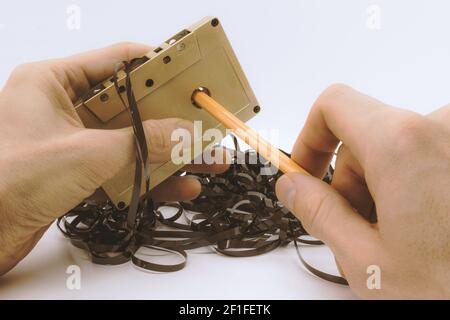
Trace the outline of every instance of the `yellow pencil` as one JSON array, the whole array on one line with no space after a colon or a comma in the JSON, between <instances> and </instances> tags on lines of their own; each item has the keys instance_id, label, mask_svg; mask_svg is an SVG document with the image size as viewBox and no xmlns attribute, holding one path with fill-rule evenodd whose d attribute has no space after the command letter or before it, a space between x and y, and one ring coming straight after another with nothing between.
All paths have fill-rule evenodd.
<instances>
[{"instance_id":1,"label":"yellow pencil","mask_svg":"<svg viewBox=\"0 0 450 320\"><path fill-rule=\"evenodd\" d=\"M198 107L203 109L226 127L232 130L234 134L240 138L246 143L254 149L262 156L283 172L285 173L294 172L310 175L307 171L300 166L289 157L278 149L274 147L259 135L259 134L244 123L206 93L204 91L196 90L193 94L192 99Z\"/></svg>"}]
</instances>

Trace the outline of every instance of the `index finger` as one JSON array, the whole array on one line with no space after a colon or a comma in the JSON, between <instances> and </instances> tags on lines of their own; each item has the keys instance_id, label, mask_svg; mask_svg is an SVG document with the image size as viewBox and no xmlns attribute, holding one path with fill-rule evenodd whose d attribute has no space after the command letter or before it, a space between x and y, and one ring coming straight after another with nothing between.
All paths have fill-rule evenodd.
<instances>
[{"instance_id":1,"label":"index finger","mask_svg":"<svg viewBox=\"0 0 450 320\"><path fill-rule=\"evenodd\" d=\"M141 57L150 51L151 47L142 44L134 43L120 43L104 48L98 49L53 61L53 66L57 73L59 80L67 91L73 101L83 94L93 86L104 80L113 74L116 64L124 61L128 61L134 58Z\"/></svg>"},{"instance_id":2,"label":"index finger","mask_svg":"<svg viewBox=\"0 0 450 320\"><path fill-rule=\"evenodd\" d=\"M334 153L337 147L341 141L349 147L360 163L364 163L365 150L370 140L370 133L367 129L372 123L376 113L380 114L384 110L389 107L381 102L357 91L346 85L337 84L329 87L321 94L314 104L303 128L294 146L291 157L296 162L313 175L317 177L323 177Z\"/></svg>"}]
</instances>

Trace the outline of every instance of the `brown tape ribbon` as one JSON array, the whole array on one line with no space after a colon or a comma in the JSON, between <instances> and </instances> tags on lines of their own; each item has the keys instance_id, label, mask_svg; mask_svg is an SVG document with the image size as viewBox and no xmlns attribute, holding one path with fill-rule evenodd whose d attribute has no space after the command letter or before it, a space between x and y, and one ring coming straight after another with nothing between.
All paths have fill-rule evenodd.
<instances>
[{"instance_id":1,"label":"brown tape ribbon","mask_svg":"<svg viewBox=\"0 0 450 320\"><path fill-rule=\"evenodd\" d=\"M235 149L232 163L226 172L219 174L193 174L202 184L202 194L196 199L188 202L174 203L154 203L149 196L139 198L142 175L144 173L146 190L145 194L148 195L150 180L148 164L148 152L145 134L133 92L130 74L133 66L132 62L124 62L126 77L126 101L122 98L117 82L117 75L113 78L117 93L129 113L134 133L136 149L136 170L132 198L128 209L120 210L108 202L102 204L89 200L83 202L58 220L58 226L72 244L89 252L94 263L103 264L120 264L131 260L137 267L159 272L171 272L181 270L185 266L187 259L186 250L209 246L218 253L233 257L247 257L263 254L293 242L300 260L306 269L320 278L339 284L348 284L344 278L326 273L316 269L307 263L301 255L299 243L306 245L323 245L321 241L304 239L308 234L300 223L277 199L275 193L275 183L282 173L267 174L270 165L263 160L253 151L240 152L237 140L234 136ZM182 262L169 265L157 263L139 258L137 252L141 248L149 248L177 255L183 258ZM162 212L162 207L171 207L177 209L174 215L165 218ZM331 183L333 171L331 165L324 181ZM177 175L186 174L179 171ZM159 226L166 226L164 230ZM266 174L262 174L262 168Z\"/></svg>"}]
</instances>

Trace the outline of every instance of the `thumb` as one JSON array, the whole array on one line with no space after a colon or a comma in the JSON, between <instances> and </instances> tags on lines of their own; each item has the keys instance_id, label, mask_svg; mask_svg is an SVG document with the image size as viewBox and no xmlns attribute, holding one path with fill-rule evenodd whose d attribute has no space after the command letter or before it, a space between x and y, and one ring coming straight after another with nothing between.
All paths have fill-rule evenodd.
<instances>
[{"instance_id":1,"label":"thumb","mask_svg":"<svg viewBox=\"0 0 450 320\"><path fill-rule=\"evenodd\" d=\"M363 219L337 191L324 182L316 178L296 173L288 173L280 178L277 182L276 187L276 193L279 199L301 222L304 227L310 234L326 243L339 259L345 260L354 258L355 253L372 252L367 250L377 242L377 236L376 232L367 221Z\"/></svg>"},{"instance_id":2,"label":"thumb","mask_svg":"<svg viewBox=\"0 0 450 320\"><path fill-rule=\"evenodd\" d=\"M85 129L83 142L91 152L87 152L85 156L85 163L91 176L97 187L113 177L125 167L135 162L135 140L133 130L131 127L121 129L111 130ZM148 120L143 122L148 148L150 163L164 163L171 160L171 152L173 147L181 142L177 140L172 141L172 133L179 129L183 131L183 139L189 139L182 141L184 150L190 146L192 142L193 130L193 124L189 121L176 118L169 118L158 120Z\"/></svg>"}]
</instances>

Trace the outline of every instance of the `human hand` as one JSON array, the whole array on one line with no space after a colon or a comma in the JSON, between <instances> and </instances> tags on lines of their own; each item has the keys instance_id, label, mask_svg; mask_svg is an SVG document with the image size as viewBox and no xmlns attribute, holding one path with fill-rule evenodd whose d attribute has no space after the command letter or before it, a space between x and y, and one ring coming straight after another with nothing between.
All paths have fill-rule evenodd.
<instances>
[{"instance_id":1,"label":"human hand","mask_svg":"<svg viewBox=\"0 0 450 320\"><path fill-rule=\"evenodd\" d=\"M450 298L450 106L437 111L426 117L407 111L389 106L343 85L333 85L322 93L314 105L292 151L292 158L315 177L322 177L338 145L342 141L337 155L335 172L331 186L316 178L294 173L285 174L277 183L277 194L280 200L297 216L308 231L328 245L335 255L341 271L356 294L365 298ZM369 289L367 283L369 266L379 266L381 273L381 289ZM376 209L377 222L373 224L373 215Z\"/></svg>"},{"instance_id":2,"label":"human hand","mask_svg":"<svg viewBox=\"0 0 450 320\"><path fill-rule=\"evenodd\" d=\"M97 130L84 128L78 119L72 103L92 86L110 76L118 62L142 56L151 49L147 46L135 44L121 44L67 58L25 64L15 69L0 94L0 275L8 271L28 254L52 222L67 212L93 193L96 189L126 166L135 161L133 130L129 128L114 130ZM179 119L148 120L143 123L146 131L150 162L159 163L169 161L172 147L171 134L175 128L183 128L193 132L193 123ZM196 179L188 177L171 177L151 191L155 201L188 200L196 197L201 191L200 183ZM185 169L194 172L223 172L227 165L192 165Z\"/></svg>"}]
</instances>

